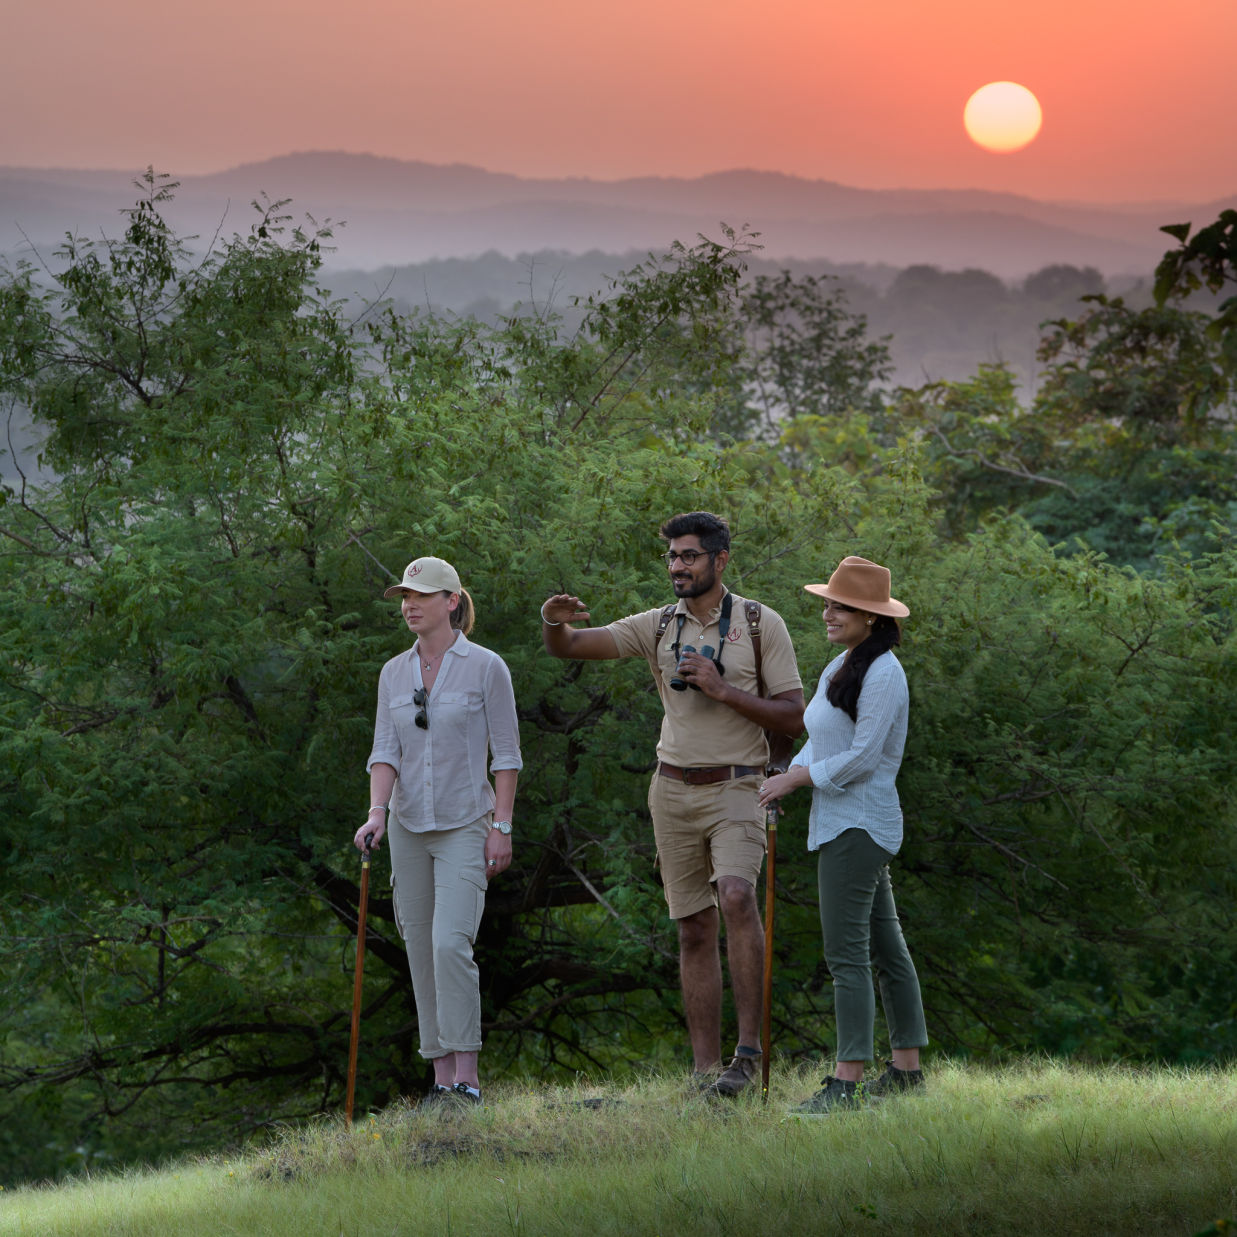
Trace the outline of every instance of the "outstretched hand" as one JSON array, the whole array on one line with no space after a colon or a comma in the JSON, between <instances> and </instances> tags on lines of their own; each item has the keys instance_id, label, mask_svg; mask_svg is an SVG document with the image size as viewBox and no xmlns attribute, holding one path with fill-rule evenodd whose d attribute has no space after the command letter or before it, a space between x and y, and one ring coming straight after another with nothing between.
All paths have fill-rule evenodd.
<instances>
[{"instance_id":1,"label":"outstretched hand","mask_svg":"<svg viewBox=\"0 0 1237 1237\"><path fill-rule=\"evenodd\" d=\"M548 598L541 607L542 618L551 623L589 622L591 616L584 604L578 597L568 594L557 594Z\"/></svg>"}]
</instances>

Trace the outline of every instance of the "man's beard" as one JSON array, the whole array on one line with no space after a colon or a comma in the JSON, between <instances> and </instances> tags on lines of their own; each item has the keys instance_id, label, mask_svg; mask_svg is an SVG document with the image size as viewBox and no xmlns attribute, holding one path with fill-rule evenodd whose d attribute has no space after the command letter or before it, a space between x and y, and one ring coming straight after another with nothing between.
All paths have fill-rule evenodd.
<instances>
[{"instance_id":1,"label":"man's beard","mask_svg":"<svg viewBox=\"0 0 1237 1237\"><path fill-rule=\"evenodd\" d=\"M686 580L673 579L672 583L676 596L683 598L692 598L700 596L712 589L716 582L716 571L711 569L705 577L690 577Z\"/></svg>"}]
</instances>

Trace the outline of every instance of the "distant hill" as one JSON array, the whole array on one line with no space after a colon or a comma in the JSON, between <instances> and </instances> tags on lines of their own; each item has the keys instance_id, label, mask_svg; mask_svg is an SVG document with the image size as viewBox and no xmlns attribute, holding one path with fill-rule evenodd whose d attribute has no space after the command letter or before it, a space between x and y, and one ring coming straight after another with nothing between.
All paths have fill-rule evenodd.
<instances>
[{"instance_id":1,"label":"distant hill","mask_svg":"<svg viewBox=\"0 0 1237 1237\"><path fill-rule=\"evenodd\" d=\"M248 229L255 197L290 198L295 215L343 221L330 262L339 267L366 269L493 252L509 256L549 249L568 253L662 250L675 238L690 244L700 232L718 239L720 223L759 231L764 257L897 266L925 263L948 269L978 267L1012 280L1056 262L1092 266L1109 276L1146 275L1169 242L1157 229L1165 223L1211 220L1226 203L1115 204L1110 207L1037 201L1027 197L974 190L868 190L767 172L734 170L695 178L527 179L462 165L439 165L336 152L310 152L283 156L209 175L182 177L173 216L176 227L204 237ZM0 167L0 252L11 255L32 244L47 250L67 232L119 232L118 212L134 200L134 172Z\"/></svg>"}]
</instances>

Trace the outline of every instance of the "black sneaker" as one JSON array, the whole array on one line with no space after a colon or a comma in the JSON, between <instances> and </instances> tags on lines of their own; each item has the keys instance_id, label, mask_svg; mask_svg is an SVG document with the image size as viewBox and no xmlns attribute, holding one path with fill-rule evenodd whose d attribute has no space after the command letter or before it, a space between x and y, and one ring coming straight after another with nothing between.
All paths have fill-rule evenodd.
<instances>
[{"instance_id":1,"label":"black sneaker","mask_svg":"<svg viewBox=\"0 0 1237 1237\"><path fill-rule=\"evenodd\" d=\"M879 1099L898 1094L905 1093L923 1087L924 1081L922 1070L901 1070L889 1063L881 1075L869 1083L864 1083L864 1094L869 1097Z\"/></svg>"},{"instance_id":2,"label":"black sneaker","mask_svg":"<svg viewBox=\"0 0 1237 1237\"><path fill-rule=\"evenodd\" d=\"M450 1093L453 1099L461 1105L482 1106L482 1098L480 1090L471 1088L466 1083L460 1082L455 1084Z\"/></svg>"},{"instance_id":3,"label":"black sneaker","mask_svg":"<svg viewBox=\"0 0 1237 1237\"><path fill-rule=\"evenodd\" d=\"M822 1080L824 1086L809 1099L791 1110L791 1116L822 1116L837 1110L853 1110L862 1107L862 1100L858 1091L859 1083L829 1076Z\"/></svg>"},{"instance_id":4,"label":"black sneaker","mask_svg":"<svg viewBox=\"0 0 1237 1237\"><path fill-rule=\"evenodd\" d=\"M426 1096L422 1100L419 1106L427 1108L439 1107L450 1102L453 1096L452 1088L435 1083Z\"/></svg>"}]
</instances>

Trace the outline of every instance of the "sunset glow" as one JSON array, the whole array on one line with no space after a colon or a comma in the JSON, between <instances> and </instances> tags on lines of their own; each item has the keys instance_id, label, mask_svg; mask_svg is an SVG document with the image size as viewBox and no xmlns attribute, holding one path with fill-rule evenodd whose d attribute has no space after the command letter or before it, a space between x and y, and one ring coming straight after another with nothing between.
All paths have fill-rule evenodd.
<instances>
[{"instance_id":1,"label":"sunset glow","mask_svg":"<svg viewBox=\"0 0 1237 1237\"><path fill-rule=\"evenodd\" d=\"M4 28L8 58L0 82L0 165L142 169L149 163L177 174L210 172L299 150L346 150L435 163L462 163L527 177L695 176L735 168L770 170L868 188L972 187L1075 200L1216 199L1237 193L1237 174L1228 155L1237 93L1230 52L1237 43L1237 5L1230 0L1181 0L1170 9L1118 0L1042 0L1033 12L984 0L889 0L883 5L823 5L817 0L771 0L756 11L736 0L630 0L618 22L597 6L552 0L475 0L411 6L391 0L304 0L296 5L219 0L183 7L149 0L52 0L9 7ZM1028 83L1042 102L1050 124L1015 158L995 159L958 124L961 103L978 85L999 80Z\"/></svg>"}]
</instances>

